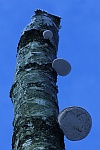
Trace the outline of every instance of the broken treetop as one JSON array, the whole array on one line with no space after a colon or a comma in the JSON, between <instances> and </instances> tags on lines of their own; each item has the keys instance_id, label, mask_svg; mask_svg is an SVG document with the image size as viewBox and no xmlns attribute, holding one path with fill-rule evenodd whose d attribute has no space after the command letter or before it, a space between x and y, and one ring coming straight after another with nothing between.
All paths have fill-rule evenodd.
<instances>
[{"instance_id":1,"label":"broken treetop","mask_svg":"<svg viewBox=\"0 0 100 150\"><path fill-rule=\"evenodd\" d=\"M40 10L36 10L34 16L33 14L31 22L28 26L27 24L27 28L26 26L25 28L22 32L22 36L24 33L24 32L32 29L37 29L43 31L43 29L44 29L48 26L55 26L59 31L60 20L61 18L57 16L53 15L50 14L44 11ZM39 21L39 25L38 23ZM41 27L42 25L42 29Z\"/></svg>"},{"instance_id":2,"label":"broken treetop","mask_svg":"<svg viewBox=\"0 0 100 150\"><path fill-rule=\"evenodd\" d=\"M45 42L51 45L51 47L57 51L58 47L59 37L58 33L60 26L60 20L61 18L47 13L47 12L39 10L36 10L34 16L33 14L32 19L30 23L26 26L22 32L20 40L18 44L17 51L21 48L25 46L26 44L27 46L27 43L34 41L32 40L36 41L35 40L39 42L43 42L45 43ZM49 30L53 33L53 37L50 41L45 39L45 40L44 42L43 34L43 33L45 30Z\"/></svg>"}]
</instances>

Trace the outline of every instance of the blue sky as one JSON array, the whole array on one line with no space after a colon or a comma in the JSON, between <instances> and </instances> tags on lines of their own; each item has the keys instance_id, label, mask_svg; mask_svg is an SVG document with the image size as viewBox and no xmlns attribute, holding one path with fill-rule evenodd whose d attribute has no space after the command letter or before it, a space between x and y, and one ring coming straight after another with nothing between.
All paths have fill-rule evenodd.
<instances>
[{"instance_id":1,"label":"blue sky","mask_svg":"<svg viewBox=\"0 0 100 150\"><path fill-rule=\"evenodd\" d=\"M56 15L61 16L62 20L61 21L62 28L59 32L60 37L59 46L58 57L65 59L71 63L72 69L71 73L67 76L63 77L59 76L58 77L59 94L58 95L60 111L67 107L72 106L80 106L87 110L90 114L93 122L91 131L89 135L83 140L75 142L71 142L65 138L65 144L67 150L91 150L100 150L100 114L100 67L100 0L53 0L19 0L0 0L0 46L1 51L0 60L1 67L0 76L0 149L5 150L11 150L11 141L13 129L12 125L13 117L13 106L9 97L10 88L13 82L15 70L16 62L16 51L18 42L20 38L20 34L24 27L31 21L31 17L37 8L42 9Z\"/></svg>"}]
</instances>

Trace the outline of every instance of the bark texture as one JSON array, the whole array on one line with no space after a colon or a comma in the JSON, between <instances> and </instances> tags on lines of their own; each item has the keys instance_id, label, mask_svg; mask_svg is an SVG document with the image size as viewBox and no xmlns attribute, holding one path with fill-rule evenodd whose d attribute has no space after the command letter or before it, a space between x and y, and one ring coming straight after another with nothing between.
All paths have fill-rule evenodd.
<instances>
[{"instance_id":1,"label":"bark texture","mask_svg":"<svg viewBox=\"0 0 100 150\"><path fill-rule=\"evenodd\" d=\"M64 150L64 136L62 131L59 127L57 120L57 118L59 111L57 96L58 89L56 85L57 77L56 73L52 67L52 62L56 57L57 54L59 37L58 34L60 22L60 18L56 16L47 13L46 11L36 10L31 22L23 31L20 40L18 44L17 53L17 63L15 75L14 82L11 89L10 94L14 108L14 118L13 122L14 130L12 140L12 150ZM46 39L43 38L43 31L50 30L53 32L53 36L52 40Z\"/></svg>"}]
</instances>

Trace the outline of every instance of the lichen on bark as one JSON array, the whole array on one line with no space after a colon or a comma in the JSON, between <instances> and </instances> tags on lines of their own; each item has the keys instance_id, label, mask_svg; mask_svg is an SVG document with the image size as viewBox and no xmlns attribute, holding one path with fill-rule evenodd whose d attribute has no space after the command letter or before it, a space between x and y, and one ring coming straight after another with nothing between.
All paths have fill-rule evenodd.
<instances>
[{"instance_id":1,"label":"lichen on bark","mask_svg":"<svg viewBox=\"0 0 100 150\"><path fill-rule=\"evenodd\" d=\"M12 141L12 150L64 150L64 136L62 130L61 130L57 121L57 117L59 113L58 99L57 98L58 88L56 84L57 80L57 74L52 67L52 62L57 56L58 45L59 39L58 31L59 31L60 18L56 16L49 14L46 11L36 10L31 22L24 30L19 41L17 51L17 63L15 75L13 84L10 92L10 96L12 100L14 108L14 118L13 122L14 130ZM48 29L53 32L53 36L52 40L46 39L43 38L43 31Z\"/></svg>"}]
</instances>

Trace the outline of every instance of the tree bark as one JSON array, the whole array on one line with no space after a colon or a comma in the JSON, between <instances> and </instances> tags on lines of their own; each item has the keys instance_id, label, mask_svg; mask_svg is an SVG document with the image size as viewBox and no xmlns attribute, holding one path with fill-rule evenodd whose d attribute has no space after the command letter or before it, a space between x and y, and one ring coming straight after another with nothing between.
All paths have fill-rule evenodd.
<instances>
[{"instance_id":1,"label":"tree bark","mask_svg":"<svg viewBox=\"0 0 100 150\"><path fill-rule=\"evenodd\" d=\"M46 11L36 10L31 22L23 31L20 40L18 44L17 53L17 63L15 75L14 82L11 88L10 95L14 108L14 118L13 122L14 130L12 140L12 150L64 150L64 137L63 133L58 124L57 119L59 112L57 96L58 89L56 85L57 78L57 74L52 67L52 62L57 56L58 44L59 38L58 34L60 22L60 18L56 16L47 13ZM52 40L46 39L43 38L43 30L51 30L53 34Z\"/></svg>"}]
</instances>

